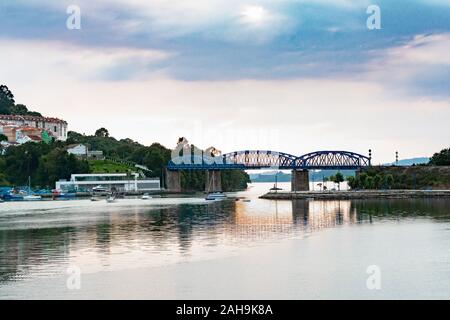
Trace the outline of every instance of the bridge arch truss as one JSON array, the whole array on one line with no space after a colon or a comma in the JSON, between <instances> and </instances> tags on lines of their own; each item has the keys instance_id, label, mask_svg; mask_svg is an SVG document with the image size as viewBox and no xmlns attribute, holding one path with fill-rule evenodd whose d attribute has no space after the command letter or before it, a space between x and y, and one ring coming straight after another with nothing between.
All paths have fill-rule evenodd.
<instances>
[{"instance_id":1,"label":"bridge arch truss","mask_svg":"<svg viewBox=\"0 0 450 320\"><path fill-rule=\"evenodd\" d=\"M348 151L316 151L297 157L288 153L264 150L246 150L228 153L217 157L205 156L185 156L169 162L167 169L170 170L229 170L238 169L245 170L269 168L282 170L291 169L321 169L354 170L371 165L371 159L363 155Z\"/></svg>"}]
</instances>

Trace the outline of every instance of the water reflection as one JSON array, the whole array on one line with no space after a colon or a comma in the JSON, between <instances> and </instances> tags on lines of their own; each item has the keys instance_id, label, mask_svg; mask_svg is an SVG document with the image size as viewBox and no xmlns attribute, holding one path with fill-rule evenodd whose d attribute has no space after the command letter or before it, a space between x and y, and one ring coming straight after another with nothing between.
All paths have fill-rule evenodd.
<instances>
[{"instance_id":1,"label":"water reflection","mask_svg":"<svg viewBox=\"0 0 450 320\"><path fill-rule=\"evenodd\" d=\"M17 218L0 219L0 285L9 281L19 281L25 278L43 277L64 273L68 265L75 264L81 267L84 273L137 267L162 265L229 254L240 248L246 248L268 242L296 237L300 238L311 233L344 225L425 217L436 221L449 220L450 201L441 199L423 199L351 201L270 201L253 198L250 202L229 200L207 204L181 204L167 207L151 208L140 206L128 208L108 209L91 214L84 212L64 210L43 214L39 210ZM51 227L41 227L39 219L53 219L59 223ZM30 223L25 229L22 223Z\"/></svg>"}]
</instances>

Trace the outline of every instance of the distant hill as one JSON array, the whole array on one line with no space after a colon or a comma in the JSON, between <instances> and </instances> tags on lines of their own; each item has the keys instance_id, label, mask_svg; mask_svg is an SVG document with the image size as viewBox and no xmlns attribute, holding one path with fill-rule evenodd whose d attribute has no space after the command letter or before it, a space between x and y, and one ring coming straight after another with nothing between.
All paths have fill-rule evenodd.
<instances>
[{"instance_id":1,"label":"distant hill","mask_svg":"<svg viewBox=\"0 0 450 320\"><path fill-rule=\"evenodd\" d=\"M430 159L429 157L416 157L418 158L405 159L399 160L397 165L402 166L407 166L423 164L429 164L427 163L431 160ZM396 163L394 162L392 163L388 163L384 165L395 165Z\"/></svg>"},{"instance_id":2,"label":"distant hill","mask_svg":"<svg viewBox=\"0 0 450 320\"><path fill-rule=\"evenodd\" d=\"M265 182L274 182L277 171L272 171L270 172L266 172L254 174L249 175L252 182L256 183ZM320 181L324 178L327 178L339 172L338 170L321 170L319 171L310 171L309 173L310 181ZM418 158L404 159L398 161L398 166L410 166L414 165L427 164L431 158L425 157L416 157ZM291 182L291 174L279 171L277 179L278 182ZM353 170L342 170L340 171L345 177L350 176L354 176L355 174ZM394 163L386 163L387 166L396 164Z\"/></svg>"}]
</instances>

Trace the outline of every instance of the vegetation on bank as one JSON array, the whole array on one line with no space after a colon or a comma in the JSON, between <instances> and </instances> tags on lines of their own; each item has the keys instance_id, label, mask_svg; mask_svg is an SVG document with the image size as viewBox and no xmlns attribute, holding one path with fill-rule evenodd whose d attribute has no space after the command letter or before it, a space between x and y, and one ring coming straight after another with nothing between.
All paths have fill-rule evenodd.
<instances>
[{"instance_id":1,"label":"vegetation on bank","mask_svg":"<svg viewBox=\"0 0 450 320\"><path fill-rule=\"evenodd\" d=\"M350 188L353 189L425 189L446 189L450 188L450 167L446 166L421 166L399 167L393 166L391 167L374 167L365 169L354 177L348 177L347 180Z\"/></svg>"},{"instance_id":2,"label":"vegetation on bank","mask_svg":"<svg viewBox=\"0 0 450 320\"><path fill-rule=\"evenodd\" d=\"M147 146L142 145L130 139L117 140L109 135L97 136L88 136L73 132L69 132L69 138L66 142L54 141L49 144L31 142L17 146L11 146L6 149L4 155L0 155L0 185L7 186L22 186L27 184L29 176L34 187L53 188L58 179L69 179L71 174L80 173L112 173L136 171L137 169L125 163L130 162L146 166L151 170L144 173L149 177L163 177L164 168L170 159L171 150L157 143ZM124 164L107 160L82 160L66 152L66 147L74 143L82 143L88 145L91 149L102 150L106 156L123 161ZM245 189L250 181L248 175L243 171L223 171L222 176L223 191L228 191ZM190 191L199 191L205 189L205 173L200 171L186 171L181 174L182 189Z\"/></svg>"},{"instance_id":3,"label":"vegetation on bank","mask_svg":"<svg viewBox=\"0 0 450 320\"><path fill-rule=\"evenodd\" d=\"M137 169L127 165L107 160L88 160L89 170L90 173L123 173L135 171Z\"/></svg>"},{"instance_id":4,"label":"vegetation on bank","mask_svg":"<svg viewBox=\"0 0 450 320\"><path fill-rule=\"evenodd\" d=\"M0 114L13 115L24 115L41 116L40 112L29 111L26 105L20 104L16 104L13 94L8 87L4 85L0 85Z\"/></svg>"},{"instance_id":5,"label":"vegetation on bank","mask_svg":"<svg viewBox=\"0 0 450 320\"><path fill-rule=\"evenodd\" d=\"M80 173L112 173L136 171L136 168L126 163L134 163L146 166L151 171L145 171L146 176L162 178L164 169L171 157L171 150L166 148L159 143L155 143L149 146L145 146L130 139L118 140L110 136L106 129L102 128L91 136L84 135L71 131L66 142L54 141L48 144L31 142L21 145L8 147L0 157L0 185L7 186L23 186L27 184L30 176L33 187L53 188L58 179L69 179L71 174ZM89 145L89 149L103 151L106 157L119 160L115 162L108 160L82 160L66 152L67 145L78 143ZM248 175L243 171L227 171L222 173L222 183L225 191L245 189L250 181ZM182 186L184 190L195 191L205 190L205 172L194 172L182 172L181 177Z\"/></svg>"},{"instance_id":6,"label":"vegetation on bank","mask_svg":"<svg viewBox=\"0 0 450 320\"><path fill-rule=\"evenodd\" d=\"M137 171L133 164L138 164L147 167L151 171L145 171L146 176L162 178L164 174L164 169L171 157L171 150L157 143L146 146L130 139L122 139L118 140L111 136L106 128L100 128L92 135L84 135L70 130L67 142L53 141L48 144L31 142L17 146L11 146L1 151L0 160L0 185L7 186L23 186L27 184L30 176L33 187L53 188L58 179L69 179L71 174L80 173L111 173ZM0 85L0 114L25 115L42 116L39 112L29 111L26 105L16 103L14 96L10 89L4 85ZM106 158L118 161L102 160L87 161L77 158L73 155L69 155L66 151L67 146L78 143L88 145L90 150L102 150ZM222 173L222 182L224 190L228 191L232 190L245 189L249 180L248 174L243 171L228 171ZM181 172L182 187L186 190L204 190L205 184L205 172ZM0 135L1 142L7 140L6 136Z\"/></svg>"},{"instance_id":7,"label":"vegetation on bank","mask_svg":"<svg viewBox=\"0 0 450 320\"><path fill-rule=\"evenodd\" d=\"M7 148L4 155L0 156L0 184L4 186L20 186L27 185L29 177L33 186L53 188L57 180L62 179L69 179L72 173L89 173L89 166L87 162L78 159L73 155L67 154L64 143L58 142L54 142L49 144L29 142L25 144L17 146L12 146Z\"/></svg>"},{"instance_id":8,"label":"vegetation on bank","mask_svg":"<svg viewBox=\"0 0 450 320\"><path fill-rule=\"evenodd\" d=\"M366 168L354 177L350 176L346 178L350 189L365 189L369 190L386 189L446 189L450 188L450 154L450 148L435 153L427 164L407 166L387 166Z\"/></svg>"},{"instance_id":9,"label":"vegetation on bank","mask_svg":"<svg viewBox=\"0 0 450 320\"><path fill-rule=\"evenodd\" d=\"M450 148L446 149L444 149L438 153L435 153L430 160L429 165L440 166L450 166Z\"/></svg>"},{"instance_id":10,"label":"vegetation on bank","mask_svg":"<svg viewBox=\"0 0 450 320\"><path fill-rule=\"evenodd\" d=\"M248 183L251 183L250 178L245 171L237 170L225 170L221 172L221 177L222 187L223 191L230 191L243 190L247 188ZM181 186L183 190L190 191L199 191L205 189L206 179L206 175L204 171L181 171Z\"/></svg>"}]
</instances>

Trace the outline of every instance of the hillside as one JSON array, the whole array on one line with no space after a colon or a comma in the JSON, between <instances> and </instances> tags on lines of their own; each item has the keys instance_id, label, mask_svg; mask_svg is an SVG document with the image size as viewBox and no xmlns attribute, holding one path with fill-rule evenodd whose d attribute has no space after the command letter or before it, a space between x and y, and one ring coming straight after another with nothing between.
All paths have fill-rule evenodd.
<instances>
[{"instance_id":1,"label":"hillside","mask_svg":"<svg viewBox=\"0 0 450 320\"><path fill-rule=\"evenodd\" d=\"M385 164L386 165L390 165L407 166L424 164L428 164L430 160L430 158L428 157L419 157L417 158L405 159L399 160L397 164L395 163L394 162Z\"/></svg>"}]
</instances>

